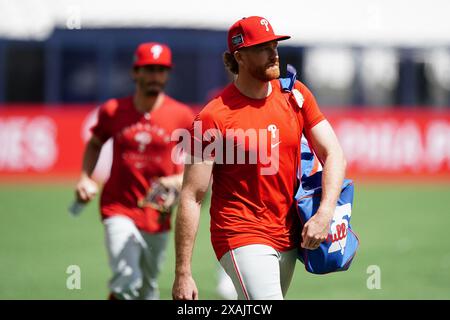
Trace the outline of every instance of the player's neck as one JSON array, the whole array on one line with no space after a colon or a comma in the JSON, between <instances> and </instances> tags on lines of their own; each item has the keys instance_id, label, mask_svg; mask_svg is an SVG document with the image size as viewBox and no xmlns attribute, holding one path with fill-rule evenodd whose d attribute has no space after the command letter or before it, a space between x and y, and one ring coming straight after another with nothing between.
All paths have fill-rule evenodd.
<instances>
[{"instance_id":1,"label":"player's neck","mask_svg":"<svg viewBox=\"0 0 450 320\"><path fill-rule=\"evenodd\" d=\"M157 109L161 106L164 97L164 93L162 92L155 96L146 96L138 92L136 92L133 99L134 105L137 111L141 113L146 113L151 112Z\"/></svg>"},{"instance_id":2,"label":"player's neck","mask_svg":"<svg viewBox=\"0 0 450 320\"><path fill-rule=\"evenodd\" d=\"M246 73L240 73L235 80L234 83L238 90L244 95L250 98L255 99L263 99L269 96L272 90L272 88L269 81L261 81L257 79Z\"/></svg>"}]
</instances>

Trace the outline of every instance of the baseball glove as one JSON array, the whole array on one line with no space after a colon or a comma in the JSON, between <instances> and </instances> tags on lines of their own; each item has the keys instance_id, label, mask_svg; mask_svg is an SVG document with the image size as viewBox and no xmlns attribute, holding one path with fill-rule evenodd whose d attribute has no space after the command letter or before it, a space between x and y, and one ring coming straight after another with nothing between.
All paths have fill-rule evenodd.
<instances>
[{"instance_id":1,"label":"baseball glove","mask_svg":"<svg viewBox=\"0 0 450 320\"><path fill-rule=\"evenodd\" d=\"M179 193L176 189L172 188L167 188L161 184L157 182L153 182L145 198L139 205L140 207L149 206L163 213L169 213L173 207L177 203Z\"/></svg>"}]
</instances>

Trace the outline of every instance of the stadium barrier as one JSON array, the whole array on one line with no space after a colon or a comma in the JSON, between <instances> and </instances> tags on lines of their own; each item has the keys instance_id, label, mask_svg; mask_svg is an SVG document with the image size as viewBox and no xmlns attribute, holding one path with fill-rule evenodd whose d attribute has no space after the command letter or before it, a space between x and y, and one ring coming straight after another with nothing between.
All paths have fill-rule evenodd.
<instances>
[{"instance_id":1,"label":"stadium barrier","mask_svg":"<svg viewBox=\"0 0 450 320\"><path fill-rule=\"evenodd\" d=\"M324 113L332 124L344 149L348 164L348 177L356 179L388 181L405 180L422 181L426 180L450 182L450 110L410 109L378 109L368 108L348 109L324 108ZM75 179L79 173L84 145L90 134L89 128L95 123L97 110L94 105L12 106L2 105L0 109L0 181L24 180L43 181L58 179ZM103 151L95 173L99 180L104 180L111 165L110 156L112 148L111 144Z\"/></svg>"}]
</instances>

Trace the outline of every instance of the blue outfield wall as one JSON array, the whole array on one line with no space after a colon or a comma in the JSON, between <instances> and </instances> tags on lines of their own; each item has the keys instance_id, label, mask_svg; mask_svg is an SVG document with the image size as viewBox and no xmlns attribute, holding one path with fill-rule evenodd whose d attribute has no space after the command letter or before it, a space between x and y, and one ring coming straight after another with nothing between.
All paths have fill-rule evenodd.
<instances>
[{"instance_id":1,"label":"blue outfield wall","mask_svg":"<svg viewBox=\"0 0 450 320\"><path fill-rule=\"evenodd\" d=\"M133 52L139 43L153 41L167 43L172 49L175 66L167 90L169 94L184 102L192 104L203 104L219 89L228 83L229 79L222 62L222 55L226 48L226 31L183 29L115 29L82 29L78 30L56 29L45 41L21 41L0 39L0 103L10 103L23 102L56 104L61 103L99 103L112 97L128 95L134 89L130 75ZM423 105L427 103L420 95L424 88L419 69L423 67L417 64L414 58L419 49L397 48L399 55L399 77L394 105ZM298 70L302 70L305 47L290 46L288 40L279 47L282 76L287 63L293 64ZM350 105L361 106L366 104L360 78L356 76ZM362 48L352 47L356 52Z\"/></svg>"}]
</instances>

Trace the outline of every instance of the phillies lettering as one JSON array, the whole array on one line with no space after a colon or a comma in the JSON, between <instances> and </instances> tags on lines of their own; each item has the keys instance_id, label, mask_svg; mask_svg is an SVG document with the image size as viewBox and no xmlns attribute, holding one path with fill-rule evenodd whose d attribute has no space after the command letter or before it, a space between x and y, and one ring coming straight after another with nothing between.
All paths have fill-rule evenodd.
<instances>
[{"instance_id":1,"label":"phillies lettering","mask_svg":"<svg viewBox=\"0 0 450 320\"><path fill-rule=\"evenodd\" d=\"M336 225L336 233L332 234L328 234L327 240L326 241L327 243L331 243L339 241L345 239L347 235L347 227L345 223L340 223L342 224Z\"/></svg>"}]
</instances>

